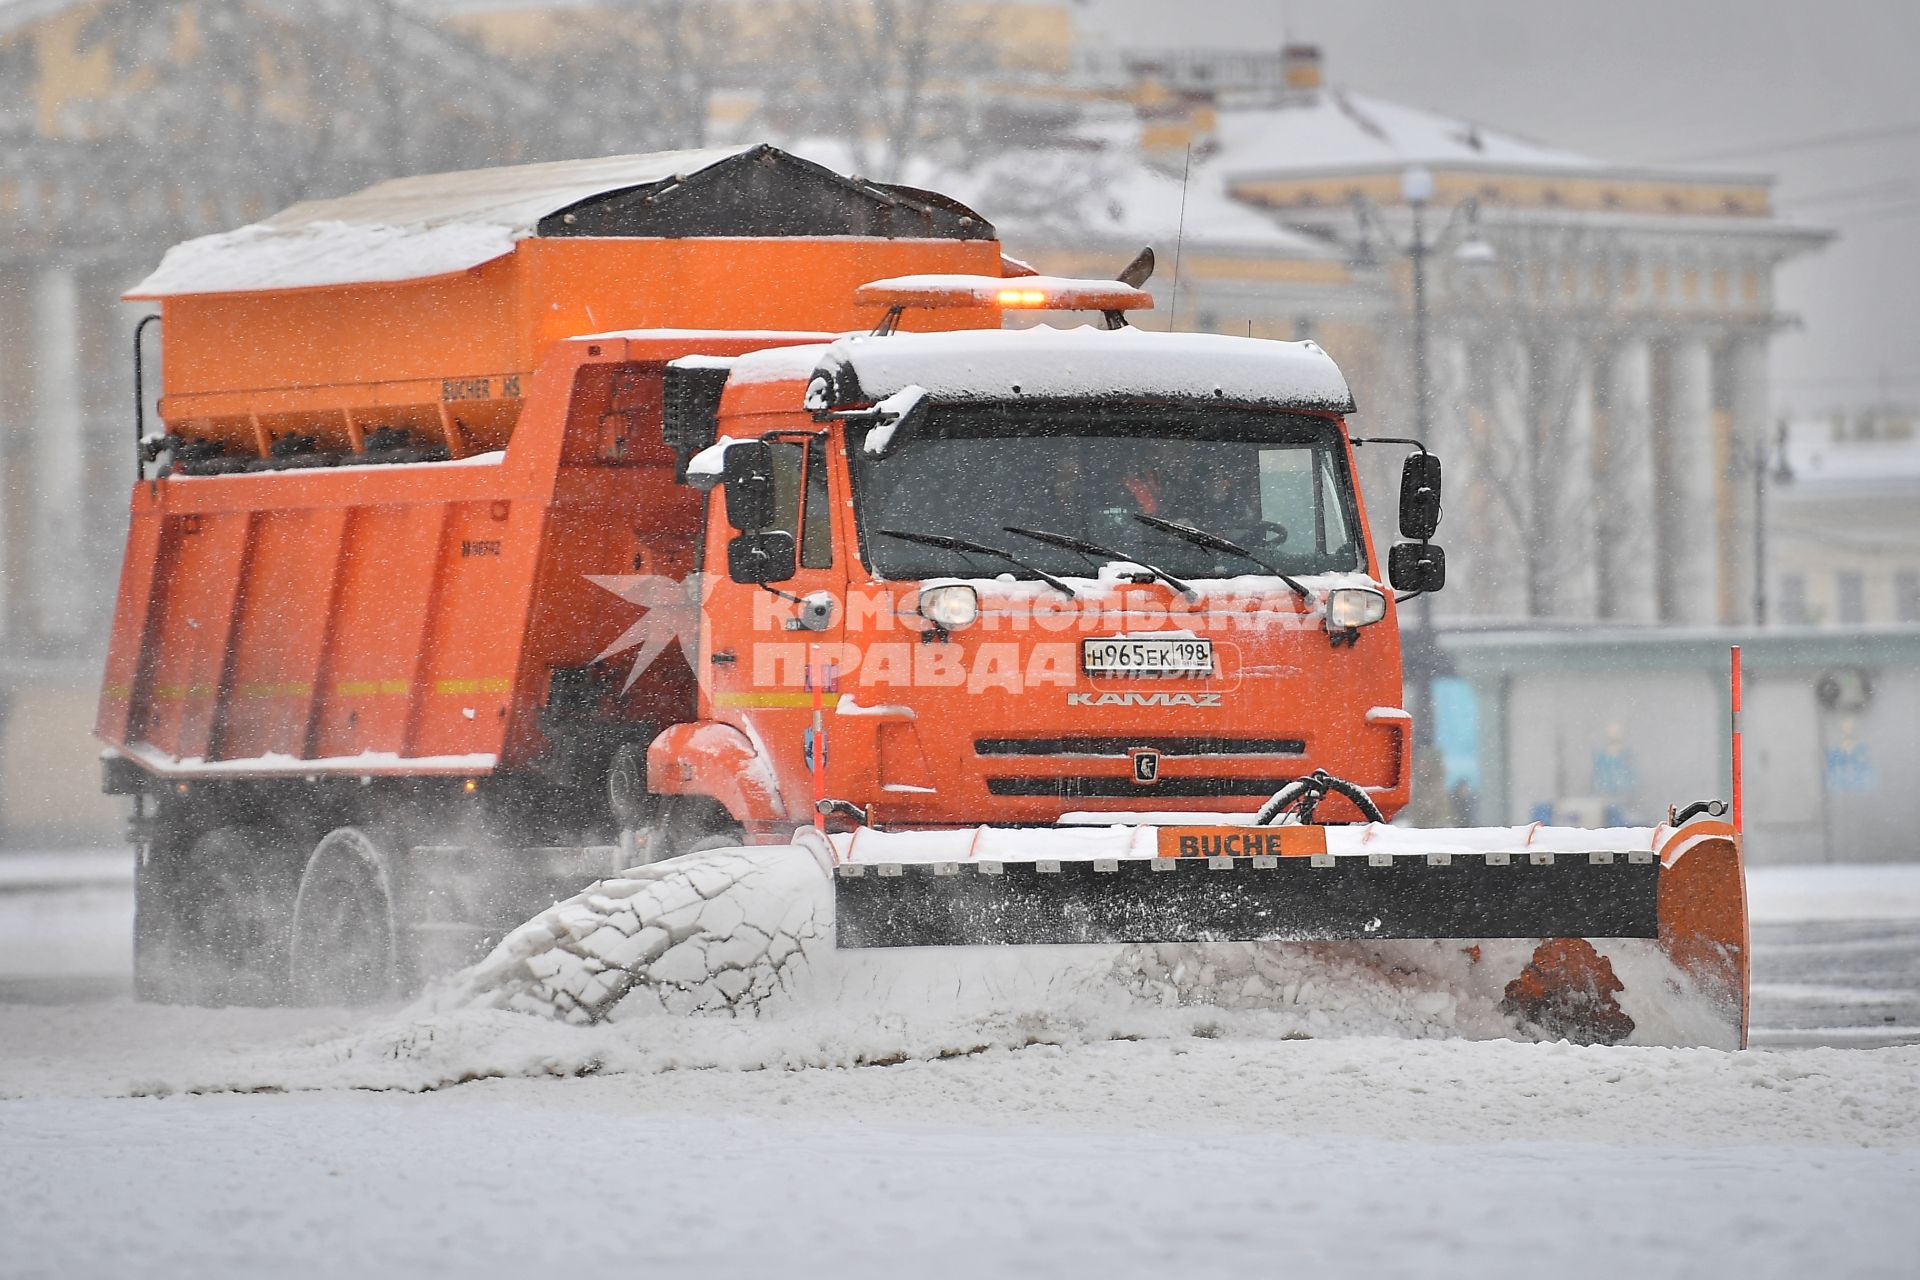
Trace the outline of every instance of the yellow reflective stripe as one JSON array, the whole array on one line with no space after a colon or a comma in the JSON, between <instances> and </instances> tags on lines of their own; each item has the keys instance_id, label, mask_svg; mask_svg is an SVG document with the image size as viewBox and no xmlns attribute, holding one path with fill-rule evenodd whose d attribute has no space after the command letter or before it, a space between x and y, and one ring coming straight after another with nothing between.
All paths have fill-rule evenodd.
<instances>
[{"instance_id":1,"label":"yellow reflective stripe","mask_svg":"<svg viewBox=\"0 0 1920 1280\"><path fill-rule=\"evenodd\" d=\"M504 676L483 678L445 679L436 681L433 692L440 695L465 695L495 693L507 693L512 691L512 681Z\"/></svg>"},{"instance_id":2,"label":"yellow reflective stripe","mask_svg":"<svg viewBox=\"0 0 1920 1280\"><path fill-rule=\"evenodd\" d=\"M797 692L725 692L713 694L712 699L714 706L729 707L772 708L810 708L813 704L813 693L801 691ZM841 695L837 693L824 693L822 698L823 707L836 707Z\"/></svg>"}]
</instances>

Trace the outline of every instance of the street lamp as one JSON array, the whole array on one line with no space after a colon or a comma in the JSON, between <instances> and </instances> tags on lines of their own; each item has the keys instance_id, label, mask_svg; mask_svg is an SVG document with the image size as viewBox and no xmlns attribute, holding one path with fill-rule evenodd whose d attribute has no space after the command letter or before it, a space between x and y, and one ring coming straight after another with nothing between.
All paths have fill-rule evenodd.
<instances>
[{"instance_id":1,"label":"street lamp","mask_svg":"<svg viewBox=\"0 0 1920 1280\"><path fill-rule=\"evenodd\" d=\"M1733 470L1737 476L1743 470L1751 475L1754 488L1754 528L1753 533L1754 585L1754 620L1756 626L1766 626L1768 621L1767 577L1765 532L1766 522L1765 500L1768 480L1780 485L1792 482L1796 476L1786 456L1786 427L1784 421L1778 425L1771 448L1765 439L1743 440L1734 446L1732 453Z\"/></svg>"},{"instance_id":2,"label":"street lamp","mask_svg":"<svg viewBox=\"0 0 1920 1280\"><path fill-rule=\"evenodd\" d=\"M1453 252L1456 263L1468 267L1484 267L1498 260L1494 247L1479 235L1476 202L1470 199L1455 206L1437 235L1430 240L1425 231L1427 212L1436 191L1433 173L1422 165L1406 167L1401 176L1400 193L1410 212L1411 237L1404 251L1411 264L1412 348L1414 382L1414 438L1427 442L1431 424L1427 282L1427 258L1447 240L1457 225L1464 223L1465 233ZM1437 645L1431 594L1418 597L1415 628L1402 660L1414 687L1415 746L1430 746L1433 740L1434 682L1444 667ZM1363 201L1359 206L1363 253L1368 251L1366 219L1376 211ZM1397 240L1381 226L1382 241L1398 250Z\"/></svg>"}]
</instances>

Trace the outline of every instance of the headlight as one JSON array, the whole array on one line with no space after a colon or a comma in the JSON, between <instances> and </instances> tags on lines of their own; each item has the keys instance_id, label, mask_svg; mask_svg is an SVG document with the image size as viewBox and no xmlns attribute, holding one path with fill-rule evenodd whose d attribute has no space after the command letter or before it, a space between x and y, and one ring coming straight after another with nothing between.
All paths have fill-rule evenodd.
<instances>
[{"instance_id":1,"label":"headlight","mask_svg":"<svg viewBox=\"0 0 1920 1280\"><path fill-rule=\"evenodd\" d=\"M1329 593L1327 604L1327 621L1329 628L1347 630L1380 621L1385 615L1387 601L1381 592L1367 588L1338 588Z\"/></svg>"},{"instance_id":2,"label":"headlight","mask_svg":"<svg viewBox=\"0 0 1920 1280\"><path fill-rule=\"evenodd\" d=\"M961 584L949 584L924 589L919 595L918 612L936 626L946 631L958 630L971 624L978 617L979 607L977 592L972 586Z\"/></svg>"}]
</instances>

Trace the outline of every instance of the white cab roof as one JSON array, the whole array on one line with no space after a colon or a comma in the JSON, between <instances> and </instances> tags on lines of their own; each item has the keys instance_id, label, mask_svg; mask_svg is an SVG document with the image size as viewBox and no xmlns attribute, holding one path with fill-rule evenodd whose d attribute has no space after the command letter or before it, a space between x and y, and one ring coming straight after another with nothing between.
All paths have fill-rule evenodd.
<instances>
[{"instance_id":1,"label":"white cab roof","mask_svg":"<svg viewBox=\"0 0 1920 1280\"><path fill-rule=\"evenodd\" d=\"M1063 330L1044 326L1017 330L980 330L842 338L826 347L819 358L823 389L832 404L871 403L913 385L924 387L936 400L1035 400L1109 396L1133 399L1202 398L1288 409L1351 412L1354 402L1346 379L1331 357L1313 341L1289 342L1212 334L1154 332L1128 327L1108 331L1087 326Z\"/></svg>"}]
</instances>

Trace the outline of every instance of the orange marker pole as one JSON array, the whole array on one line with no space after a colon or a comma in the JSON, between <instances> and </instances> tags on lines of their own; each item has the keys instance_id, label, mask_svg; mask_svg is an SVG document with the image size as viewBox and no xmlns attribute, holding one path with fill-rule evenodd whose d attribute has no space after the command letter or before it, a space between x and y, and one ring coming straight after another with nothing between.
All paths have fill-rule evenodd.
<instances>
[{"instance_id":1,"label":"orange marker pole","mask_svg":"<svg viewBox=\"0 0 1920 1280\"><path fill-rule=\"evenodd\" d=\"M1740 646L1736 645L1731 647L1730 693L1731 719L1732 825L1737 833L1743 833L1743 754L1742 731L1742 671Z\"/></svg>"},{"instance_id":2,"label":"orange marker pole","mask_svg":"<svg viewBox=\"0 0 1920 1280\"><path fill-rule=\"evenodd\" d=\"M810 646L808 669L811 689L812 724L812 740L811 763L814 822L816 829L824 833L826 828L826 816L820 805L825 797L824 770L826 753L825 745L823 673L820 668L817 646Z\"/></svg>"}]
</instances>

